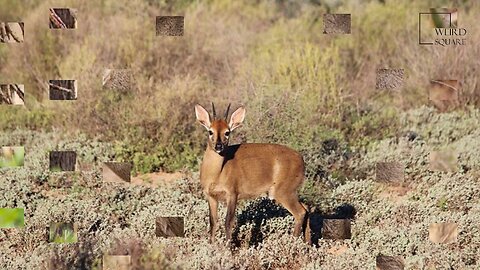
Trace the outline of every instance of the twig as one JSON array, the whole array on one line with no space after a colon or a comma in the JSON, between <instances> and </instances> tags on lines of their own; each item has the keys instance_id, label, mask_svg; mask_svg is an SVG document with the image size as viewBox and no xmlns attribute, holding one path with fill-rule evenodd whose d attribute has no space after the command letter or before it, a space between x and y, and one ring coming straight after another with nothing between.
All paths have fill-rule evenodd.
<instances>
[{"instance_id":1,"label":"twig","mask_svg":"<svg viewBox=\"0 0 480 270\"><path fill-rule=\"evenodd\" d=\"M11 104L13 103L10 96L11 96L10 91L9 85L1 85L0 88L0 92L2 103Z\"/></svg>"},{"instance_id":2,"label":"twig","mask_svg":"<svg viewBox=\"0 0 480 270\"><path fill-rule=\"evenodd\" d=\"M17 84L13 84L11 85L14 89L14 90L22 101L22 102L26 102L24 100L24 93Z\"/></svg>"},{"instance_id":3,"label":"twig","mask_svg":"<svg viewBox=\"0 0 480 270\"><path fill-rule=\"evenodd\" d=\"M1 22L3 23L0 23L0 42L7 42L6 39L7 35L5 29L5 23Z\"/></svg>"},{"instance_id":4,"label":"twig","mask_svg":"<svg viewBox=\"0 0 480 270\"><path fill-rule=\"evenodd\" d=\"M22 35L24 38L24 22L20 22L18 23L22 31Z\"/></svg>"},{"instance_id":5,"label":"twig","mask_svg":"<svg viewBox=\"0 0 480 270\"><path fill-rule=\"evenodd\" d=\"M453 86L448 84L441 81L435 80L431 80L431 82L440 84L441 85L446 86L454 90L458 91L458 89L457 88Z\"/></svg>"},{"instance_id":6,"label":"twig","mask_svg":"<svg viewBox=\"0 0 480 270\"><path fill-rule=\"evenodd\" d=\"M67 28L67 27L60 17L55 13L54 9L50 8L50 21L54 24L59 28Z\"/></svg>"},{"instance_id":7,"label":"twig","mask_svg":"<svg viewBox=\"0 0 480 270\"><path fill-rule=\"evenodd\" d=\"M59 86L55 85L51 83L49 83L49 87L50 86L57 89L71 93L73 92L73 90Z\"/></svg>"},{"instance_id":8,"label":"twig","mask_svg":"<svg viewBox=\"0 0 480 270\"><path fill-rule=\"evenodd\" d=\"M17 37L14 33L10 27L10 26L7 22L5 25L5 29L7 33L7 35L8 35L12 36L15 41L17 42L21 42L20 38Z\"/></svg>"}]
</instances>

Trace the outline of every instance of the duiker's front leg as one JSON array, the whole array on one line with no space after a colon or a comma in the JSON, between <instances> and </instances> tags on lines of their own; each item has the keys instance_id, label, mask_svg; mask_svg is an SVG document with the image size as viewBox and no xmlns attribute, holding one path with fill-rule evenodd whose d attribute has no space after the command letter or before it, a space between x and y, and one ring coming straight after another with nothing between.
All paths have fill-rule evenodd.
<instances>
[{"instance_id":1,"label":"duiker's front leg","mask_svg":"<svg viewBox=\"0 0 480 270\"><path fill-rule=\"evenodd\" d=\"M214 198L210 196L207 195L207 198L209 206L209 215L210 227L209 231L210 235L210 242L213 243L217 229L218 229L218 201Z\"/></svg>"},{"instance_id":2,"label":"duiker's front leg","mask_svg":"<svg viewBox=\"0 0 480 270\"><path fill-rule=\"evenodd\" d=\"M233 224L234 219L235 217L235 213L237 201L237 196L235 195L231 195L227 197L227 211L225 223L226 239L227 241L231 239L231 235Z\"/></svg>"}]
</instances>

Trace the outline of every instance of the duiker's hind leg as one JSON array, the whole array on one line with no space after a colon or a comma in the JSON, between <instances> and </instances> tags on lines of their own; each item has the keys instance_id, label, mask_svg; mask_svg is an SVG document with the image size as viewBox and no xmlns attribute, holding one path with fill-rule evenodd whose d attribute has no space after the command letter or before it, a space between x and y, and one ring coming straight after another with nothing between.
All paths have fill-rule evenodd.
<instances>
[{"instance_id":1,"label":"duiker's hind leg","mask_svg":"<svg viewBox=\"0 0 480 270\"><path fill-rule=\"evenodd\" d=\"M293 235L297 237L301 234L304 221L305 218L307 214L307 210L304 207L299 201L297 196L296 193L292 193L294 194L288 194L281 196L277 196L276 195L275 200L285 208L294 216L295 220L295 224L294 231ZM277 192L277 194L279 193L281 192Z\"/></svg>"}]
</instances>

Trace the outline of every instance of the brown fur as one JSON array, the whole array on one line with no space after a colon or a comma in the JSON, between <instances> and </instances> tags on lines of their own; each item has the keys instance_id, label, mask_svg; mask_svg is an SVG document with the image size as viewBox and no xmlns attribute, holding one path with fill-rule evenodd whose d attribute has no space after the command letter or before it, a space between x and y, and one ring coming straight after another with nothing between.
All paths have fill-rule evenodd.
<instances>
[{"instance_id":1,"label":"brown fur","mask_svg":"<svg viewBox=\"0 0 480 270\"><path fill-rule=\"evenodd\" d=\"M273 199L287 209L295 218L294 236L300 236L303 223L307 213L303 205L298 201L297 190L304 180L304 164L302 156L297 152L285 146L274 144L256 144L250 143L228 146L228 136L223 136L226 131L230 131L239 126L245 113L242 107L232 114L232 119L229 124L224 120L215 120L210 123L202 109L196 107L197 117L200 123L213 133L210 137L203 159L200 172L200 181L209 204L210 220L210 236L213 241L218 225L218 201L227 203L227 213L225 224L227 241L231 238L231 234L237 201L241 199L254 198L266 193ZM219 140L226 146L220 153L214 150ZM243 114L239 116L237 112L242 108Z\"/></svg>"}]
</instances>

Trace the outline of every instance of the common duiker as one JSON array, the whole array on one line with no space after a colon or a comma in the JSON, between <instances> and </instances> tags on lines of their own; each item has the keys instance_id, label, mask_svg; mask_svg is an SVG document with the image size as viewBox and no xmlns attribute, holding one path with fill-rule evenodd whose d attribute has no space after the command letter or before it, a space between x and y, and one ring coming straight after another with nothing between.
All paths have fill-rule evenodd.
<instances>
[{"instance_id":1,"label":"common duiker","mask_svg":"<svg viewBox=\"0 0 480 270\"><path fill-rule=\"evenodd\" d=\"M225 225L226 239L230 241L237 202L240 199L254 198L267 193L270 199L273 199L287 209L295 218L294 236L300 236L307 211L304 206L298 201L297 190L304 180L304 162L302 156L297 152L285 146L274 144L246 143L228 146L231 132L242 125L246 111L243 106L234 111L227 124L229 105L223 119L216 119L215 109L212 102L213 117L210 116L206 109L199 105L195 106L196 117L199 123L208 130L208 142L200 171L200 181L209 205L210 229L210 241L214 240L216 231L218 227L218 201L226 202L227 210Z\"/></svg>"}]
</instances>

